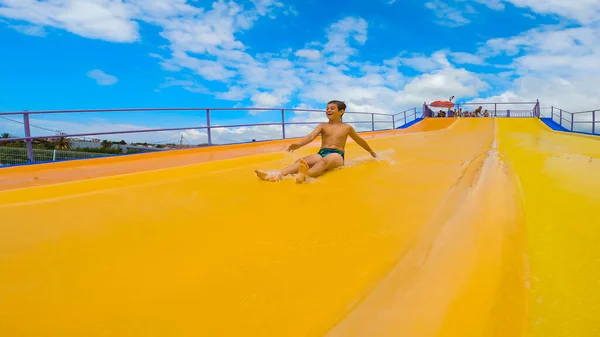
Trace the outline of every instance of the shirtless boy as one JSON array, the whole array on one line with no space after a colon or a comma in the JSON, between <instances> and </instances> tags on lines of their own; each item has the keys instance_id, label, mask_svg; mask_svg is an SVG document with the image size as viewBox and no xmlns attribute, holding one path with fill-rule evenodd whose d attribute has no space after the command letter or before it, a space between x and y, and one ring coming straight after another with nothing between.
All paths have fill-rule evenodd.
<instances>
[{"instance_id":1,"label":"shirtless boy","mask_svg":"<svg viewBox=\"0 0 600 337\"><path fill-rule=\"evenodd\" d=\"M327 171L344 165L344 151L347 138L349 136L358 144L367 151L374 157L376 157L375 153L364 140L356 132L352 126L341 122L341 118L345 111L346 107L344 102L334 100L327 103L326 114L329 122L320 124L308 135L298 142L290 145L287 150L288 152L296 150L310 143L318 136L322 135L322 144L318 154L312 154L301 159L292 165L281 170L273 174L260 170L255 171L258 177L263 180L276 181L287 175L297 173L296 182L301 183L305 181L307 177L317 177Z\"/></svg>"}]
</instances>

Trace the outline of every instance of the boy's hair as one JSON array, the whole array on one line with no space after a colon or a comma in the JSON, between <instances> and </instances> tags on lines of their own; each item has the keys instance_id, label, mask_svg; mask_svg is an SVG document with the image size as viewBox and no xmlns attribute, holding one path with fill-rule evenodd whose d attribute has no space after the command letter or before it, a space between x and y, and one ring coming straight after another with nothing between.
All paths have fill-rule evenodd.
<instances>
[{"instance_id":1,"label":"boy's hair","mask_svg":"<svg viewBox=\"0 0 600 337\"><path fill-rule=\"evenodd\" d=\"M345 111L346 107L346 104L344 102L337 100L332 100L327 103L328 104L336 104L338 108L338 110L343 111Z\"/></svg>"}]
</instances>

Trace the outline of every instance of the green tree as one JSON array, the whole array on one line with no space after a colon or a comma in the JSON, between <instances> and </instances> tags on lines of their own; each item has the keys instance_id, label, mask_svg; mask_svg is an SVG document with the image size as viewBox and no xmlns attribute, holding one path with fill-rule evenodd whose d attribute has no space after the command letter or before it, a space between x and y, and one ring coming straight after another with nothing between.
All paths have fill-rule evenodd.
<instances>
[{"instance_id":1,"label":"green tree","mask_svg":"<svg viewBox=\"0 0 600 337\"><path fill-rule=\"evenodd\" d=\"M0 136L0 138L13 138L13 136L9 133L2 133Z\"/></svg>"},{"instance_id":2,"label":"green tree","mask_svg":"<svg viewBox=\"0 0 600 337\"><path fill-rule=\"evenodd\" d=\"M61 137L57 139L55 143L55 148L58 150L66 150L71 148L72 144L71 140L65 137Z\"/></svg>"},{"instance_id":3,"label":"green tree","mask_svg":"<svg viewBox=\"0 0 600 337\"><path fill-rule=\"evenodd\" d=\"M112 146L112 142L111 142L107 140L103 140L101 143L102 148L107 149L111 148Z\"/></svg>"}]
</instances>

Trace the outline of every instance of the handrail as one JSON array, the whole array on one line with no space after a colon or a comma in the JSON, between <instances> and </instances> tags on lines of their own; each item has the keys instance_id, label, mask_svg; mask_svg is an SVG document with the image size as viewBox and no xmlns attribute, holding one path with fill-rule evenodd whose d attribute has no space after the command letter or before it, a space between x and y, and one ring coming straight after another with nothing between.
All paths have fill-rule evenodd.
<instances>
[{"instance_id":1,"label":"handrail","mask_svg":"<svg viewBox=\"0 0 600 337\"><path fill-rule=\"evenodd\" d=\"M541 113L539 100L528 102L462 102L464 103L459 102L455 103L454 108L457 110L462 108L460 107L477 105L482 106L493 106L489 113L491 117L498 117L500 113L500 115L504 114L504 110L498 110L498 106L507 105L533 105L533 107L529 109L507 109L506 112L507 117L511 117L510 114L513 113L525 112L530 113L532 117L539 117L540 113ZM424 115L434 116L435 112L429 108L427 103L425 102L423 106L424 111ZM451 117L454 113L449 113L447 117Z\"/></svg>"},{"instance_id":2,"label":"handrail","mask_svg":"<svg viewBox=\"0 0 600 337\"><path fill-rule=\"evenodd\" d=\"M22 111L18 111L0 112L0 116L5 115L21 115L25 113L32 115L33 114L49 114L72 113L103 113L126 112L140 112L163 111L204 111L208 110L215 111L280 111L282 110L296 112L319 112L324 113L324 110L310 109L280 108L191 108L122 108L100 109L87 109L65 110L48 110L30 111L26 110ZM393 115L391 114L353 111L347 111L344 113L353 114L379 115L388 116ZM413 110L411 108L405 111Z\"/></svg>"},{"instance_id":3,"label":"handrail","mask_svg":"<svg viewBox=\"0 0 600 337\"><path fill-rule=\"evenodd\" d=\"M600 123L600 109L596 110L591 110L575 112L570 112L563 109L551 106L551 110L550 119L556 122L554 117L557 117L559 125L564 128L572 132L597 135L600 134L600 130L597 130L596 125L598 123ZM588 114L588 120L575 120L575 116L580 116L584 114ZM575 130L575 124L579 124L584 125L581 129L579 130ZM570 115L570 119L563 117L563 113ZM569 127L563 125L563 121L569 125ZM589 128L585 126L586 125L590 125ZM555 112L556 109L559 112ZM584 118L587 116L583 116ZM577 118L581 119L580 117Z\"/></svg>"},{"instance_id":4,"label":"handrail","mask_svg":"<svg viewBox=\"0 0 600 337\"><path fill-rule=\"evenodd\" d=\"M418 108L414 107L416 108L411 108L395 114L392 115L394 116L399 115L405 113L409 111L414 111L414 114L416 114L416 109Z\"/></svg>"},{"instance_id":5,"label":"handrail","mask_svg":"<svg viewBox=\"0 0 600 337\"><path fill-rule=\"evenodd\" d=\"M305 109L265 108L188 108L124 108L102 109L81 109L61 110L17 111L0 112L0 116L15 115L23 115L23 122L17 122L23 124L25 136L16 138L0 138L0 143L25 141L27 150L28 160L33 163L33 140L41 138L48 139L126 134L189 130L193 129L200 130L206 130L208 147L213 145L211 130L219 128L232 128L266 126L280 125L282 129L282 139L286 139L286 126L293 125L311 125L318 124L322 122L296 122L286 121L286 112L312 112L325 113L325 110ZM162 128L100 132L75 133L69 134L56 132L56 135L42 136L31 136L31 130L30 115L85 113L105 113L128 112L149 112L152 111L203 111L206 115L205 125L186 127ZM211 111L281 111L281 120L277 122L224 125L211 125ZM345 112L344 117L348 114L357 115L371 115L370 120L348 121L352 124L371 124L371 131L375 131L375 123L392 123L392 129L396 129L397 116L403 115L405 124L417 118L417 108L411 108L395 114L349 111ZM384 116L391 120L375 120L375 116Z\"/></svg>"},{"instance_id":6,"label":"handrail","mask_svg":"<svg viewBox=\"0 0 600 337\"><path fill-rule=\"evenodd\" d=\"M493 104L500 105L519 105L532 104L536 104L539 102L535 101L537 102L472 102L462 103L458 103L456 104L465 105L489 105Z\"/></svg>"}]
</instances>

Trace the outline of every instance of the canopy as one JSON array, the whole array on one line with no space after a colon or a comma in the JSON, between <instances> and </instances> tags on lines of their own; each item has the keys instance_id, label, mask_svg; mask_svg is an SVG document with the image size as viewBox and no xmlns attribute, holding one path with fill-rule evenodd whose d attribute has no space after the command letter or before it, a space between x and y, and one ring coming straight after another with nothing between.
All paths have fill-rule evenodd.
<instances>
[{"instance_id":1,"label":"canopy","mask_svg":"<svg viewBox=\"0 0 600 337\"><path fill-rule=\"evenodd\" d=\"M447 108L451 108L455 106L455 104L449 101L441 101L437 100L439 101L435 101L430 104L429 105L433 107Z\"/></svg>"}]
</instances>

